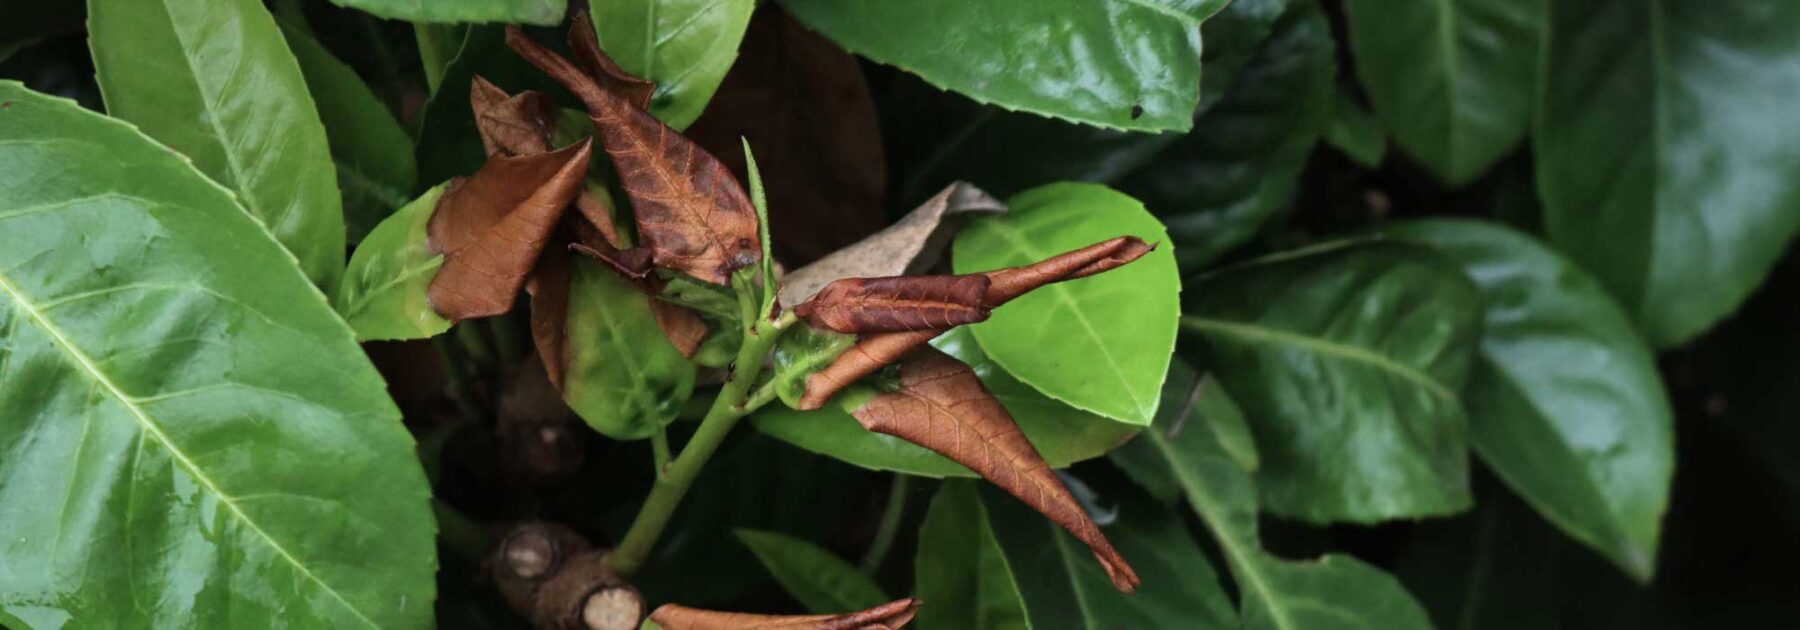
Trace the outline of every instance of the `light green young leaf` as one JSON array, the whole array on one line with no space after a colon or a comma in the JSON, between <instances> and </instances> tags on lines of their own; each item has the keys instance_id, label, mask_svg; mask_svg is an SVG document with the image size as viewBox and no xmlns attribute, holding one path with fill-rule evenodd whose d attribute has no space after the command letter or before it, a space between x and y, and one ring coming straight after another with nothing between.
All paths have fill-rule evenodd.
<instances>
[{"instance_id":1,"label":"light green young leaf","mask_svg":"<svg viewBox=\"0 0 1800 630\"><path fill-rule=\"evenodd\" d=\"M432 621L436 560L427 481L381 378L289 254L221 188L170 149L117 121L0 80L0 244L0 409L0 558L0 616L44 626L424 628Z\"/></svg>"},{"instance_id":2,"label":"light green young leaf","mask_svg":"<svg viewBox=\"0 0 1800 630\"><path fill-rule=\"evenodd\" d=\"M673 420L693 392L698 370L662 334L643 292L586 257L575 257L569 294L566 329L570 357L563 383L563 400L595 430L616 440L646 439Z\"/></svg>"},{"instance_id":3,"label":"light green young leaf","mask_svg":"<svg viewBox=\"0 0 1800 630\"><path fill-rule=\"evenodd\" d=\"M443 256L429 251L427 244L427 225L447 185L438 185L408 204L376 226L359 245L352 256L335 302L336 309L355 332L359 341L416 339L432 337L446 330L452 325L432 308L428 299L428 285L443 262Z\"/></svg>"},{"instance_id":4,"label":"light green young leaf","mask_svg":"<svg viewBox=\"0 0 1800 630\"><path fill-rule=\"evenodd\" d=\"M1549 241L1598 278L1633 317L1653 347L1665 349L1691 339L1734 310L1758 286L1800 228L1800 161L1793 160L1793 147L1800 145L1800 125L1783 104L1800 101L1800 3L1772 0L1721 3L1702 0L1549 0L1541 95L1533 132L1533 148Z\"/></svg>"},{"instance_id":5,"label":"light green young leaf","mask_svg":"<svg viewBox=\"0 0 1800 630\"><path fill-rule=\"evenodd\" d=\"M623 70L657 84L650 106L652 115L679 132L699 117L737 56L737 52L756 4L755 0L588 0L593 25L602 48Z\"/></svg>"},{"instance_id":6,"label":"light green young leaf","mask_svg":"<svg viewBox=\"0 0 1800 630\"><path fill-rule=\"evenodd\" d=\"M920 531L914 571L915 595L928 604L920 606L916 622L922 628L960 628L972 630L1008 630L1031 627L1014 573L1000 549L988 521L988 515L974 482L958 480L944 483L931 503Z\"/></svg>"},{"instance_id":7,"label":"light green young leaf","mask_svg":"<svg viewBox=\"0 0 1800 630\"><path fill-rule=\"evenodd\" d=\"M775 532L739 529L734 533L757 557L782 586L814 614L832 614L858 611L885 603L891 600L874 581L848 562L810 542Z\"/></svg>"},{"instance_id":8,"label":"light green young leaf","mask_svg":"<svg viewBox=\"0 0 1800 630\"><path fill-rule=\"evenodd\" d=\"M969 326L985 354L1017 379L1062 402L1130 425L1145 426L1152 420L1175 339L1180 287L1175 255L1161 224L1134 199L1097 184L1061 183L1025 191L1008 199L1009 214L974 221L953 240L953 262L956 273L971 273L1028 264L1118 236L1133 235L1157 245L1156 250L1123 267L1092 277L1047 285L998 308L987 321Z\"/></svg>"},{"instance_id":9,"label":"light green young leaf","mask_svg":"<svg viewBox=\"0 0 1800 630\"><path fill-rule=\"evenodd\" d=\"M1464 390L1473 445L1484 462L1549 521L1601 553L1640 581L1648 581L1654 569L1661 518L1667 507L1674 462L1672 414L1653 355L1624 313L1592 277L1546 246L1521 233L1492 223L1445 219L1402 224L1382 230L1388 236L1432 247L1460 264L1480 292L1486 317L1476 361Z\"/></svg>"},{"instance_id":10,"label":"light green young leaf","mask_svg":"<svg viewBox=\"0 0 1800 630\"><path fill-rule=\"evenodd\" d=\"M549 26L561 23L565 17L567 0L331 0L334 4L363 11L383 18L421 22L498 22L531 24Z\"/></svg>"},{"instance_id":11,"label":"light green young leaf","mask_svg":"<svg viewBox=\"0 0 1800 630\"><path fill-rule=\"evenodd\" d=\"M1458 392L1465 381L1480 328L1479 296L1454 263L1426 248L1375 242L1276 255L1202 279L1191 286L1187 316L1182 317L1184 352L1202 356L1246 415L1260 453L1257 481L1269 512L1312 522L1367 522L1453 513L1469 507L1466 427Z\"/></svg>"},{"instance_id":12,"label":"light green young leaf","mask_svg":"<svg viewBox=\"0 0 1800 630\"><path fill-rule=\"evenodd\" d=\"M411 148L411 139L399 123L355 72L297 26L283 24L282 33L297 59L325 128L340 187L348 242L357 243L380 221L406 203L415 184L416 166Z\"/></svg>"},{"instance_id":13,"label":"light green young leaf","mask_svg":"<svg viewBox=\"0 0 1800 630\"><path fill-rule=\"evenodd\" d=\"M777 298L778 286L774 259L772 253L772 235L769 228L769 217L765 191L758 167L747 140L741 137L745 154L749 194L758 219L758 236L761 246L761 256L759 264L763 298L758 313L762 316L770 315Z\"/></svg>"},{"instance_id":14,"label":"light green young leaf","mask_svg":"<svg viewBox=\"0 0 1800 630\"><path fill-rule=\"evenodd\" d=\"M326 294L333 293L344 268L345 234L343 212L334 173L326 135L300 69L269 12L257 0L89 0L89 40L98 81L109 115L137 125L145 134L189 157L200 171L236 193L239 201L300 261L301 267Z\"/></svg>"}]
</instances>

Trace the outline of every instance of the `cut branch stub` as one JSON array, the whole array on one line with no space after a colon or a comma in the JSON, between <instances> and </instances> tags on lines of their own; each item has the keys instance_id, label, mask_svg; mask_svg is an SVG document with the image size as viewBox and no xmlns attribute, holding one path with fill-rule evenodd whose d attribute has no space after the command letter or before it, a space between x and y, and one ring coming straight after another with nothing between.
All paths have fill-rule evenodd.
<instances>
[{"instance_id":1,"label":"cut branch stub","mask_svg":"<svg viewBox=\"0 0 1800 630\"><path fill-rule=\"evenodd\" d=\"M1129 263L1150 252L1155 247L1133 236L1121 236L1029 265L980 273L991 281L982 302L987 309L996 308L1017 297L1046 284L1094 275ZM797 409L810 410L821 408L838 391L898 360L941 333L942 329L867 334L825 368L807 377L805 393Z\"/></svg>"},{"instance_id":2,"label":"cut branch stub","mask_svg":"<svg viewBox=\"0 0 1800 630\"><path fill-rule=\"evenodd\" d=\"M667 630L745 630L756 629L779 630L896 630L910 623L922 602L916 598L906 598L857 612L827 615L780 616L716 611L690 608L674 604L663 605L650 615L650 619Z\"/></svg>"},{"instance_id":3,"label":"cut branch stub","mask_svg":"<svg viewBox=\"0 0 1800 630\"><path fill-rule=\"evenodd\" d=\"M991 311L983 304L991 282L985 274L959 276L905 276L881 278L846 278L829 284L811 299L793 308L795 313L813 326L845 333L867 333L946 329L987 319Z\"/></svg>"},{"instance_id":4,"label":"cut branch stub","mask_svg":"<svg viewBox=\"0 0 1800 630\"><path fill-rule=\"evenodd\" d=\"M519 157L493 156L471 177L454 182L449 191L444 194L428 224L428 245L432 251L444 254L446 259L428 287L428 297L435 311L452 321L497 315L508 311L564 212L578 192L589 161L591 143L586 139L554 152Z\"/></svg>"},{"instance_id":5,"label":"cut branch stub","mask_svg":"<svg viewBox=\"0 0 1800 630\"><path fill-rule=\"evenodd\" d=\"M1113 547L1021 431L1009 413L985 387L970 367L933 348L922 348L900 362L898 389L875 396L851 414L869 431L896 436L956 461L1028 504L1065 529L1089 547L1116 588L1124 593L1133 593L1139 582L1137 575Z\"/></svg>"},{"instance_id":6,"label":"cut branch stub","mask_svg":"<svg viewBox=\"0 0 1800 630\"><path fill-rule=\"evenodd\" d=\"M606 88L568 60L534 42L515 27L508 26L507 42L516 52L573 92L586 106L604 148L613 161L626 194L631 199L639 233L658 266L678 271L714 284L725 285L733 271L756 264L760 258L758 222L747 194L719 160L659 121L627 96ZM605 58L596 46L592 54Z\"/></svg>"}]
</instances>

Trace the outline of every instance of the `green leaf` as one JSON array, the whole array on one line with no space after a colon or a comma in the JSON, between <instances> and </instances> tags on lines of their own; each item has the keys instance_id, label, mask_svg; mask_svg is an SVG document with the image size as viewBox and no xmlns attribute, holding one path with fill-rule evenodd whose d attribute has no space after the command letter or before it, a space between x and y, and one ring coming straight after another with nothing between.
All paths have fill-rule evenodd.
<instances>
[{"instance_id":1,"label":"green leaf","mask_svg":"<svg viewBox=\"0 0 1800 630\"><path fill-rule=\"evenodd\" d=\"M881 0L781 0L781 4L801 22L854 53L912 72L934 85L966 94L977 101L1103 127L1145 131L1189 130L1199 95L1202 21L1227 4L1222 0L997 0L990 2L939 0L892 2Z\"/></svg>"},{"instance_id":2,"label":"green leaf","mask_svg":"<svg viewBox=\"0 0 1800 630\"><path fill-rule=\"evenodd\" d=\"M436 556L426 480L381 378L287 252L221 188L172 151L128 126L10 82L0 82L0 191L0 334L0 499L0 610L37 624L112 627L425 627L431 624Z\"/></svg>"},{"instance_id":3,"label":"green leaf","mask_svg":"<svg viewBox=\"0 0 1800 630\"><path fill-rule=\"evenodd\" d=\"M1550 0L1541 102L1533 131L1539 189L1543 198L1548 239L1601 281L1633 316L1653 347L1668 348L1690 339L1733 311L1758 286L1800 225L1800 163L1791 158L1800 134L1784 104L1800 100L1800 3L1772 0L1720 3L1699 0Z\"/></svg>"},{"instance_id":4,"label":"green leaf","mask_svg":"<svg viewBox=\"0 0 1800 630\"><path fill-rule=\"evenodd\" d=\"M755 0L664 0L653 2L638 0L588 0L593 25L602 48L627 72L656 83L649 112L673 129L682 130L698 118L737 56L737 51L756 4Z\"/></svg>"},{"instance_id":5,"label":"green leaf","mask_svg":"<svg viewBox=\"0 0 1800 630\"><path fill-rule=\"evenodd\" d=\"M1333 114L1324 134L1327 143L1350 158L1354 162L1367 168L1377 168L1385 157L1387 146L1387 130L1382 121L1354 100L1351 95L1343 90L1338 90L1334 99Z\"/></svg>"},{"instance_id":6,"label":"green leaf","mask_svg":"<svg viewBox=\"0 0 1800 630\"><path fill-rule=\"evenodd\" d=\"M553 26L561 23L566 13L566 0L331 0L334 4L363 11L383 18L421 22L505 22Z\"/></svg>"},{"instance_id":7,"label":"green leaf","mask_svg":"<svg viewBox=\"0 0 1800 630\"><path fill-rule=\"evenodd\" d=\"M575 257L567 313L567 345L572 350L563 386L563 398L593 429L610 437L623 440L647 438L673 420L692 393L698 369L673 346L662 333L652 313L647 296L609 270L584 257Z\"/></svg>"},{"instance_id":8,"label":"green leaf","mask_svg":"<svg viewBox=\"0 0 1800 630\"><path fill-rule=\"evenodd\" d=\"M1015 498L990 485L983 485L981 494L993 532L1025 604L1032 627L1139 628L1226 628L1236 626L1232 606L1207 558L1177 513L1140 495L1122 495L1110 522L1101 529L1144 581L1135 594L1118 593L1086 547L1061 528Z\"/></svg>"},{"instance_id":9,"label":"green leaf","mask_svg":"<svg viewBox=\"0 0 1800 630\"><path fill-rule=\"evenodd\" d=\"M1454 263L1425 248L1393 244L1348 244L1276 255L1202 279L1190 287L1189 315L1182 318L1185 348L1202 354L1248 419L1260 451L1259 488L1270 512L1311 522L1365 522L1447 514L1468 508L1466 427L1457 392L1464 384L1480 329L1479 296Z\"/></svg>"},{"instance_id":10,"label":"green leaf","mask_svg":"<svg viewBox=\"0 0 1800 630\"><path fill-rule=\"evenodd\" d=\"M873 580L839 557L807 541L776 532L736 529L735 534L758 558L782 586L814 614L831 614L858 611L885 603L890 599Z\"/></svg>"},{"instance_id":11,"label":"green leaf","mask_svg":"<svg viewBox=\"0 0 1800 630\"><path fill-rule=\"evenodd\" d=\"M1453 627L1459 630L1503 630L1581 625L1563 618L1562 597L1569 592L1591 593L1589 584L1569 566L1570 555L1554 530L1546 527L1515 498L1502 496L1484 497L1480 506L1466 517L1420 524L1410 528L1398 557L1393 561L1394 573L1412 591L1442 627Z\"/></svg>"},{"instance_id":12,"label":"green leaf","mask_svg":"<svg viewBox=\"0 0 1800 630\"><path fill-rule=\"evenodd\" d=\"M334 306L355 332L358 341L417 339L432 337L447 330L452 325L431 307L428 297L428 285L443 262L443 256L430 251L427 246L427 225L447 185L439 185L405 206L375 227L359 245L352 256Z\"/></svg>"},{"instance_id":13,"label":"green leaf","mask_svg":"<svg viewBox=\"0 0 1800 630\"><path fill-rule=\"evenodd\" d=\"M970 326L983 351L1010 374L1048 396L1084 410L1138 426L1148 425L1153 417L1174 342L1179 309L1180 282L1169 240L1160 223L1134 199L1099 185L1062 182L1026 191L1009 198L1010 213L976 221L955 236L952 259L957 273L971 273L1028 264L1118 236L1133 235L1160 246L1134 263L1098 276L1047 285L998 308L987 321Z\"/></svg>"},{"instance_id":14,"label":"green leaf","mask_svg":"<svg viewBox=\"0 0 1800 630\"><path fill-rule=\"evenodd\" d=\"M972 480L945 482L932 501L920 531L915 567L915 595L928 604L920 607L916 621L921 628L963 628L975 630L1026 628L1030 625L1014 574L999 546L989 525L987 511Z\"/></svg>"},{"instance_id":15,"label":"green leaf","mask_svg":"<svg viewBox=\"0 0 1800 630\"><path fill-rule=\"evenodd\" d=\"M1216 421L1203 415L1191 416L1174 411L1162 413L1153 427L1110 457L1132 477L1150 488L1177 487L1213 536L1236 579L1240 596L1240 614L1247 630L1365 630L1373 627L1388 630L1428 629L1432 627L1423 609L1391 575L1353 558L1333 553L1313 561L1289 562L1270 555L1262 549L1257 526L1257 490L1251 476L1228 454L1205 424ZM1179 370L1171 388L1173 395L1184 396L1197 380L1190 370Z\"/></svg>"},{"instance_id":16,"label":"green leaf","mask_svg":"<svg viewBox=\"0 0 1800 630\"><path fill-rule=\"evenodd\" d=\"M407 201L415 183L416 165L411 149L411 139L393 116L355 72L336 58L309 35L292 25L282 25L282 33L298 61L324 125L341 192L347 238L352 243L359 242L375 225Z\"/></svg>"},{"instance_id":17,"label":"green leaf","mask_svg":"<svg viewBox=\"0 0 1800 630\"><path fill-rule=\"evenodd\" d=\"M1639 580L1646 582L1653 573L1661 518L1667 506L1674 461L1672 415L1654 359L1627 316L1589 275L1533 238L1496 224L1446 219L1403 224L1383 230L1389 236L1435 248L1460 264L1481 293L1486 317L1477 357L1465 389L1471 440L1481 459L1551 522L1603 554Z\"/></svg>"},{"instance_id":18,"label":"green leaf","mask_svg":"<svg viewBox=\"0 0 1800 630\"><path fill-rule=\"evenodd\" d=\"M89 0L89 39L99 84L110 116L132 123L150 137L188 156L199 170L237 194L238 199L300 262L301 267L324 292L332 293L344 268L345 235L343 214L334 172L318 166L332 163L326 136L298 65L269 12L257 0Z\"/></svg>"},{"instance_id":19,"label":"green leaf","mask_svg":"<svg viewBox=\"0 0 1800 630\"><path fill-rule=\"evenodd\" d=\"M773 316L779 289L777 280L776 263L772 253L772 236L769 226L769 214L764 187L756 161L752 153L747 139L740 137L744 149L749 192L758 220L758 236L761 246L759 267L763 298L758 311L759 316Z\"/></svg>"},{"instance_id":20,"label":"green leaf","mask_svg":"<svg viewBox=\"0 0 1800 630\"><path fill-rule=\"evenodd\" d=\"M954 329L933 341L933 345L971 366L988 389L1006 407L1029 440L1050 465L1059 468L1100 455L1129 439L1137 428L1078 410L1046 397L1017 380L986 357L966 327ZM887 435L867 431L839 405L828 405L823 409L804 413L783 407L768 407L751 417L756 429L801 448L874 470L888 470L930 477L974 477L971 471L918 445Z\"/></svg>"},{"instance_id":21,"label":"green leaf","mask_svg":"<svg viewBox=\"0 0 1800 630\"><path fill-rule=\"evenodd\" d=\"M479 75L512 94L528 90L538 90L556 94L562 89L504 45L504 27L498 25L468 25L455 55L445 68L437 88L423 106L420 115L420 131L415 151L420 186L471 174L484 164L487 157L476 126L470 100L472 77ZM584 117L580 116L584 133L592 133Z\"/></svg>"},{"instance_id":22,"label":"green leaf","mask_svg":"<svg viewBox=\"0 0 1800 630\"><path fill-rule=\"evenodd\" d=\"M1518 145L1529 125L1539 41L1542 0L1447 0L1396 2L1377 0L1346 0L1344 8L1358 73L1377 113L1393 133L1396 143L1444 182L1459 187L1477 178Z\"/></svg>"}]
</instances>

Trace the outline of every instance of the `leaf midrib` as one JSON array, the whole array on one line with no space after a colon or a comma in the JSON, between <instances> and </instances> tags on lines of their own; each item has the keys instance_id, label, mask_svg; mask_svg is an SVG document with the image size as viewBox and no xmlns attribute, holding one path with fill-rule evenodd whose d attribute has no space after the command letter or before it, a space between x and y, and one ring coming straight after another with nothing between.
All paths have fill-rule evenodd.
<instances>
[{"instance_id":1,"label":"leaf midrib","mask_svg":"<svg viewBox=\"0 0 1800 630\"><path fill-rule=\"evenodd\" d=\"M76 346L4 273L0 273L0 291L60 348L67 359L132 415L146 434L156 439L177 463L183 467L193 479L213 495L241 522L267 544L299 573L316 584L357 618L371 627L380 627L336 590L317 576L304 564L245 513L233 497L227 494L183 451L179 449L162 429L138 404L137 399L123 392L86 353Z\"/></svg>"},{"instance_id":2,"label":"leaf midrib","mask_svg":"<svg viewBox=\"0 0 1800 630\"><path fill-rule=\"evenodd\" d=\"M1182 326L1204 334L1218 334L1234 337L1242 341L1292 346L1316 354L1367 365L1418 385L1435 395L1453 403L1459 400L1456 393L1427 374L1411 366L1367 349L1294 332L1238 322L1188 315L1183 315L1180 319Z\"/></svg>"}]
</instances>

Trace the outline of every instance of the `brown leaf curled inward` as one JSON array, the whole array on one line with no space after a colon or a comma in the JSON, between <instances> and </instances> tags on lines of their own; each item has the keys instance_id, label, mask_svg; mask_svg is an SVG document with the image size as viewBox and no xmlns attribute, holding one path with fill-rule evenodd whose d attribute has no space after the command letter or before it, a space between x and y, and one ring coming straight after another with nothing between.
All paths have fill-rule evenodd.
<instances>
[{"instance_id":1,"label":"brown leaf curled inward","mask_svg":"<svg viewBox=\"0 0 1800 630\"><path fill-rule=\"evenodd\" d=\"M1005 408L988 391L970 367L935 349L923 348L901 361L898 390L875 396L851 414L868 430L902 438L960 463L1034 508L1088 545L1117 589L1130 594L1140 582L1134 571L1116 551L1024 435Z\"/></svg>"},{"instance_id":2,"label":"brown leaf curled inward","mask_svg":"<svg viewBox=\"0 0 1800 630\"><path fill-rule=\"evenodd\" d=\"M656 609L648 618L668 630L896 630L910 623L922 602L916 598L906 598L857 612L829 615L779 616L715 611L689 608L673 604L666 604Z\"/></svg>"},{"instance_id":3,"label":"brown leaf curled inward","mask_svg":"<svg viewBox=\"0 0 1800 630\"><path fill-rule=\"evenodd\" d=\"M758 238L758 222L747 194L719 160L650 115L626 96L606 88L564 58L529 39L516 27L508 26L507 42L518 54L572 91L587 107L602 144L618 170L621 183L632 202L640 236L651 251L656 264L716 284L726 284L732 271L758 263L761 253ZM604 59L596 47L593 52Z\"/></svg>"},{"instance_id":4,"label":"brown leaf curled inward","mask_svg":"<svg viewBox=\"0 0 1800 630\"><path fill-rule=\"evenodd\" d=\"M1044 284L1090 276L1130 263L1151 251L1155 247L1134 236L1122 236L1059 255L1031 265L1002 269L982 273L991 280L982 304L991 310ZM876 333L866 335L824 369L809 376L798 409L809 410L821 408L836 392L900 358L934 338L941 330Z\"/></svg>"},{"instance_id":5,"label":"brown leaf curled inward","mask_svg":"<svg viewBox=\"0 0 1800 630\"><path fill-rule=\"evenodd\" d=\"M831 283L809 300L795 307L794 312L813 326L846 333L866 333L948 329L955 326L983 321L991 314L983 301L991 283L986 275L959 276L905 276L882 278L847 278Z\"/></svg>"},{"instance_id":6,"label":"brown leaf curled inward","mask_svg":"<svg viewBox=\"0 0 1800 630\"><path fill-rule=\"evenodd\" d=\"M476 124L487 155L526 156L547 152L552 148L554 106L543 92L529 91L510 96L482 77L474 76L471 85L471 104Z\"/></svg>"},{"instance_id":7,"label":"brown leaf curled inward","mask_svg":"<svg viewBox=\"0 0 1800 630\"><path fill-rule=\"evenodd\" d=\"M563 213L578 192L589 162L591 142L584 140L558 151L518 157L493 156L471 177L455 182L443 196L427 226L429 249L445 255L445 261L428 286L428 298L439 315L453 321L501 314L508 310L542 252Z\"/></svg>"}]
</instances>

